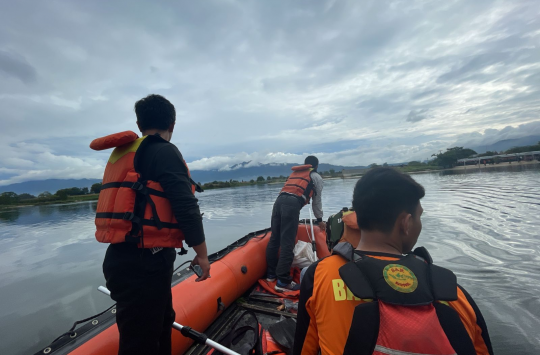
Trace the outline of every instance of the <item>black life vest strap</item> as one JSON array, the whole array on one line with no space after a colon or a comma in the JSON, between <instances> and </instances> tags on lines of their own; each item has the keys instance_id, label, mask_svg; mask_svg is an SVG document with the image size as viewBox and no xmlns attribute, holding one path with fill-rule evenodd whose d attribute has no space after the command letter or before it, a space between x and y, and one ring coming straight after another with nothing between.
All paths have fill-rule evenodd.
<instances>
[{"instance_id":1,"label":"black life vest strap","mask_svg":"<svg viewBox=\"0 0 540 355\"><path fill-rule=\"evenodd\" d=\"M203 188L191 178L189 179L191 184L195 186L195 191L200 193L204 192Z\"/></svg>"},{"instance_id":2,"label":"black life vest strap","mask_svg":"<svg viewBox=\"0 0 540 355\"><path fill-rule=\"evenodd\" d=\"M96 214L96 218L117 219L129 220L133 223L139 224L143 226L150 226L157 227L155 219L141 219L133 214L132 212L120 213L105 212L101 212ZM165 222L161 222L162 228L175 229L180 229L179 224Z\"/></svg>"},{"instance_id":3,"label":"black life vest strap","mask_svg":"<svg viewBox=\"0 0 540 355\"><path fill-rule=\"evenodd\" d=\"M375 290L373 286L370 282L364 275L362 271L358 268L355 262L349 262L341 267L339 270L340 277L355 296L362 299L377 299Z\"/></svg>"},{"instance_id":4,"label":"black life vest strap","mask_svg":"<svg viewBox=\"0 0 540 355\"><path fill-rule=\"evenodd\" d=\"M434 306L439 322L444 332L456 354L463 355L475 355L477 354L473 343L457 312L451 307L435 301Z\"/></svg>"},{"instance_id":5,"label":"black life vest strap","mask_svg":"<svg viewBox=\"0 0 540 355\"><path fill-rule=\"evenodd\" d=\"M375 348L378 337L380 324L379 302L368 302L366 303L362 303L355 307L350 329L343 353L345 355L372 355Z\"/></svg>"},{"instance_id":6,"label":"black life vest strap","mask_svg":"<svg viewBox=\"0 0 540 355\"><path fill-rule=\"evenodd\" d=\"M125 182L110 182L102 185L101 190L112 188L131 188L136 191L143 193L144 187L145 189L144 194L154 195L160 197L167 198L164 192L160 191L150 188L144 186L145 182L141 181L134 182L123 181Z\"/></svg>"},{"instance_id":7,"label":"black life vest strap","mask_svg":"<svg viewBox=\"0 0 540 355\"><path fill-rule=\"evenodd\" d=\"M155 204L151 197L148 193L146 193L142 195L144 195L146 199L146 201L150 206L152 211L153 219L154 223L155 221L155 225L159 231L160 230L163 228L163 221L162 223L157 212L157 209Z\"/></svg>"},{"instance_id":8,"label":"black life vest strap","mask_svg":"<svg viewBox=\"0 0 540 355\"><path fill-rule=\"evenodd\" d=\"M306 200L309 200L311 192L313 191L314 196L316 193L315 189L314 188L314 184L312 179L308 184L308 185L304 191L303 195L306 197Z\"/></svg>"}]
</instances>

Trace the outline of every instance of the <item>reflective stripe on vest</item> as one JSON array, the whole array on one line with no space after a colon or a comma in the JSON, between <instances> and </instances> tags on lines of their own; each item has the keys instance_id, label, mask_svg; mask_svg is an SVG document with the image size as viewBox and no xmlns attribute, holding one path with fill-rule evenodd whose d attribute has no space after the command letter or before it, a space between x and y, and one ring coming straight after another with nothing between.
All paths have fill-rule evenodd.
<instances>
[{"instance_id":1,"label":"reflective stripe on vest","mask_svg":"<svg viewBox=\"0 0 540 355\"><path fill-rule=\"evenodd\" d=\"M417 353L389 349L379 345L376 345L375 349L373 354L375 355L379 354L390 355L433 355L435 354ZM451 355L457 355L455 352Z\"/></svg>"}]
</instances>

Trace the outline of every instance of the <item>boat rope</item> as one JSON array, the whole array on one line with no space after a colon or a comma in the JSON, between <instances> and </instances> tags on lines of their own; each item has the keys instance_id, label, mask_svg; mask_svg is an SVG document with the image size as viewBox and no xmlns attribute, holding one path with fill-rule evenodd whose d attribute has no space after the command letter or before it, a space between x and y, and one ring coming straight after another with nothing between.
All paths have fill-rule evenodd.
<instances>
[{"instance_id":1,"label":"boat rope","mask_svg":"<svg viewBox=\"0 0 540 355\"><path fill-rule=\"evenodd\" d=\"M237 248L245 246L250 240L257 239L263 239L267 235L269 231L267 229L264 234L260 236L255 236L241 242L236 241L236 242L226 247L225 249L218 252L212 255L212 257L209 257L211 263L215 262L221 259Z\"/></svg>"},{"instance_id":2,"label":"boat rope","mask_svg":"<svg viewBox=\"0 0 540 355\"><path fill-rule=\"evenodd\" d=\"M173 274L177 272L176 271L182 267L183 266L189 263L192 263L193 260L189 260L185 262L178 266L173 272Z\"/></svg>"},{"instance_id":3,"label":"boat rope","mask_svg":"<svg viewBox=\"0 0 540 355\"><path fill-rule=\"evenodd\" d=\"M308 238L312 244L313 240L313 239L310 233L309 232L307 225L308 224L304 224L306 230L307 236L308 234Z\"/></svg>"},{"instance_id":4,"label":"boat rope","mask_svg":"<svg viewBox=\"0 0 540 355\"><path fill-rule=\"evenodd\" d=\"M71 336L76 335L75 329L77 325L94 319L104 314L109 311L116 306L116 303L115 303L104 311L100 313L84 319L82 320L76 321L70 329L66 332L62 334L54 340L52 341L51 345L53 344L60 339L68 335Z\"/></svg>"}]
</instances>

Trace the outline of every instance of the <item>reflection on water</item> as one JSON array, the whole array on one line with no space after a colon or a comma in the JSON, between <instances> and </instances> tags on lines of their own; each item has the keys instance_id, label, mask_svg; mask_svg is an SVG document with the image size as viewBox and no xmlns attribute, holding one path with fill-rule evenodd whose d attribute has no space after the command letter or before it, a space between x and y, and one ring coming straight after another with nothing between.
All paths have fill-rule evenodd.
<instances>
[{"instance_id":1,"label":"reflection on water","mask_svg":"<svg viewBox=\"0 0 540 355\"><path fill-rule=\"evenodd\" d=\"M540 170L536 168L520 168L521 172L499 171L485 171L474 173L451 172L415 175L415 179L425 186L423 229L419 243L428 248L439 265L451 268L458 276L459 282L475 297L485 316L497 354L535 354L540 342L537 330L540 326L540 237ZM85 202L76 204L27 207L0 212L0 341L0 354L27 354L37 350L68 329L74 321L98 313L112 302L95 290L97 286L104 283L101 266L106 246L95 241L93 219L96 202ZM215 252L248 232L269 227L271 208L281 185L265 185L208 191L199 195L209 249ZM350 204L355 180L326 180L323 196L325 217ZM194 256L191 250L187 257L178 258L177 264ZM301 218L309 218L309 212L304 209Z\"/></svg>"}]
</instances>

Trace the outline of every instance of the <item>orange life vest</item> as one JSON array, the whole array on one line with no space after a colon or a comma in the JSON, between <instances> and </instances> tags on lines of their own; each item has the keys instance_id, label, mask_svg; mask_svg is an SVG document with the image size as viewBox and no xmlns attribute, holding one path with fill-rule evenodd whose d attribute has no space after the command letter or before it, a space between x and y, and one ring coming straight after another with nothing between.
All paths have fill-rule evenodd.
<instances>
[{"instance_id":1,"label":"orange life vest","mask_svg":"<svg viewBox=\"0 0 540 355\"><path fill-rule=\"evenodd\" d=\"M427 258L425 259L415 254L410 254L396 261L382 260L368 256L353 254L354 260L341 267L339 273L345 284L356 298L370 301L356 306L343 354L365 354L382 355L393 354L466 355L476 354L475 348L469 335L457 312L447 305L449 301L454 301L458 298L456 277L451 271L432 264L431 258L424 248L418 248L415 252Z\"/></svg>"},{"instance_id":2,"label":"orange life vest","mask_svg":"<svg viewBox=\"0 0 540 355\"><path fill-rule=\"evenodd\" d=\"M285 184L280 193L287 193L295 195L305 200L304 205L309 203L311 198L315 192L313 184L311 177L311 173L313 169L311 165L301 165L292 167L293 172L288 178Z\"/></svg>"},{"instance_id":3,"label":"orange life vest","mask_svg":"<svg viewBox=\"0 0 540 355\"><path fill-rule=\"evenodd\" d=\"M184 236L178 225L170 204L160 184L154 181L141 179L141 175L135 169L135 161L137 152L146 137L139 138L137 134L131 131L125 131L92 140L90 147L95 150L101 150L115 148L108 161L104 172L102 188L98 200L95 223L97 230L95 236L99 242L113 244L127 242L136 242L143 248L167 247L182 248ZM196 187L192 180L192 192L195 192Z\"/></svg>"}]
</instances>

